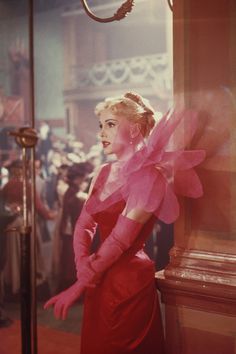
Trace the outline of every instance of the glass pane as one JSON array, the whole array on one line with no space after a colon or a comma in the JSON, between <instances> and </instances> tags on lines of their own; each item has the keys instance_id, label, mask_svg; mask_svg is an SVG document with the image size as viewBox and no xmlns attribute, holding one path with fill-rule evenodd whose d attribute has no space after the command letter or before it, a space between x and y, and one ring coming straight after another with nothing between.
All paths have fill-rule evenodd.
<instances>
[{"instance_id":1,"label":"glass pane","mask_svg":"<svg viewBox=\"0 0 236 354\"><path fill-rule=\"evenodd\" d=\"M29 57L28 6L28 1L21 1L21 6L13 1L1 1L0 4L0 144L1 184L0 196L1 202L0 229L0 276L1 280L0 293L0 351L8 353L12 352L17 353L21 353L21 338L20 307L21 303L20 290L20 265L23 261L21 248L23 239L20 235L20 228L23 224L22 203L23 198L22 179L23 167L22 154L22 150L16 143L14 137L9 135L9 132L17 131L21 127L31 125L30 118L30 68Z\"/></svg>"},{"instance_id":2,"label":"glass pane","mask_svg":"<svg viewBox=\"0 0 236 354\"><path fill-rule=\"evenodd\" d=\"M97 138L98 124L94 114L96 104L108 96L116 96L130 90L135 91L148 98L161 116L172 104L172 14L166 2L147 1L137 1L133 12L122 21L108 24L97 23L88 18L81 6L76 2L67 2L66 7L35 13L35 64L37 125L40 130L42 140L38 147L38 152L42 160L42 170L48 186L47 202L50 208L58 210L56 220L47 222L49 237L43 240L44 257L50 289L52 295L72 284L75 278L72 250L72 238L73 222L79 214L81 203L77 199L77 207L68 211L73 214L71 219L64 216L68 212L65 200L63 213L62 199L65 192L65 173L71 165L84 160L91 162L93 171L105 160ZM45 325L55 336L55 342L51 340L50 346L62 351L64 347L71 353L78 353L81 325L82 301L71 309L67 320L63 322L55 320L51 311L45 312L39 307L38 324L45 330ZM118 6L117 1L94 1L93 11L99 16L105 17L114 13ZM168 260L168 250L172 243L172 227L166 227L167 241L164 247L165 259L159 259L158 267L163 267ZM49 345L39 329L39 349L43 354ZM146 250L156 258L157 240L153 239ZM56 336L60 332L60 340ZM166 225L160 225L164 230Z\"/></svg>"},{"instance_id":3,"label":"glass pane","mask_svg":"<svg viewBox=\"0 0 236 354\"><path fill-rule=\"evenodd\" d=\"M93 111L97 103L107 97L120 95L128 91L137 92L150 100L159 117L171 107L173 102L172 83L172 14L166 2L153 0L145 1L137 1L132 13L122 21L108 24L96 23L86 15L79 1L34 1L34 64L36 129L40 138L36 148L35 166L36 182L37 294L37 321L39 353L45 354L53 352L79 353L83 299L72 308L66 321L55 320L52 311L43 311L43 305L47 299L69 286L75 279L74 258L72 248L72 234L75 222L84 200L75 196L73 207L67 210L63 199L74 176L73 167L76 163L87 161L90 167L86 172L86 177L80 187L83 193L87 192L92 175L105 160L101 145L98 141L98 121ZM29 110L30 97L29 92L28 22L30 17L26 0L20 3L13 1L0 1L0 3L6 14L1 18L0 65L0 75L2 90L7 96L19 96L19 107L25 112L12 119L11 129L31 124ZM163 268L168 262L168 251L172 244L172 226L157 224L146 250L155 261L157 269ZM20 353L19 298L16 302L9 296L5 297L3 305L7 313L15 322L11 326L0 333L17 333L14 353ZM120 4L116 1L94 0L89 2L93 11L99 16L106 17L115 13ZM11 161L22 154L12 138L7 141ZM160 230L166 234L166 244L159 244ZM13 341L9 340L10 336L5 336L6 348L11 348ZM5 147L1 145L2 161L5 161ZM157 256L157 249L162 247L163 258ZM15 262L14 251L10 249L11 261ZM3 125L2 132L9 122L2 118ZM7 278L12 287L13 282L12 278ZM94 249L99 241L95 238Z\"/></svg>"}]
</instances>

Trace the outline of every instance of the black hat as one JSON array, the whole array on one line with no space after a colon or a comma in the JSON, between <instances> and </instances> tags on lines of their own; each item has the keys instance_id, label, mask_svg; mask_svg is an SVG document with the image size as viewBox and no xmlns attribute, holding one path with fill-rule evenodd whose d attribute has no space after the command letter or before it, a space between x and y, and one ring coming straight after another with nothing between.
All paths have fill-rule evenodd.
<instances>
[{"instance_id":1,"label":"black hat","mask_svg":"<svg viewBox=\"0 0 236 354\"><path fill-rule=\"evenodd\" d=\"M10 164L5 167L9 170L9 171L13 169L21 169L23 168L23 164L21 160L17 159L18 160L15 160L9 163Z\"/></svg>"},{"instance_id":2,"label":"black hat","mask_svg":"<svg viewBox=\"0 0 236 354\"><path fill-rule=\"evenodd\" d=\"M68 168L67 175L68 179L71 181L76 178L79 177L85 177L88 172L88 170L87 163L85 162L80 162L82 163L78 163L74 164Z\"/></svg>"}]
</instances>

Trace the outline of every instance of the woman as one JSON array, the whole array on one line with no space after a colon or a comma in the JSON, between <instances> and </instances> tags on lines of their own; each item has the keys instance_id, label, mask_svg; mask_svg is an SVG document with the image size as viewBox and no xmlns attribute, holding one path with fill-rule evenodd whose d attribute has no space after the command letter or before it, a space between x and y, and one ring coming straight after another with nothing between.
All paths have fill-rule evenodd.
<instances>
[{"instance_id":1,"label":"woman","mask_svg":"<svg viewBox=\"0 0 236 354\"><path fill-rule=\"evenodd\" d=\"M123 96L105 100L95 108L100 121L100 138L106 155L115 154L118 160L102 167L91 185L91 191L76 225L74 236L75 260L78 280L72 287L48 301L44 307L54 306L55 317L64 319L70 306L85 292L84 315L82 333L81 354L151 354L164 353L163 336L160 312L154 280L154 265L143 251L143 244L151 232L156 216L166 223L172 223L178 216L178 203L175 194L179 192L196 198L202 194L201 185L192 167L203 160L205 154L201 151L190 152L184 151L166 151L170 139L173 133L191 113L166 115L156 126L145 145L145 141L154 125L154 111L146 100L134 93L127 93ZM100 232L101 244L97 252L90 255L89 249L97 224ZM189 129L190 138L193 131Z\"/></svg>"}]
</instances>

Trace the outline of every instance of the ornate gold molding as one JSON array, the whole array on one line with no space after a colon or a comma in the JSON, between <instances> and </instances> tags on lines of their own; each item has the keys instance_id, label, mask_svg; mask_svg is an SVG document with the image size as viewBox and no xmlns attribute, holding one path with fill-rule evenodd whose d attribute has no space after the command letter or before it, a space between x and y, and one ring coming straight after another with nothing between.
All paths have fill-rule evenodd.
<instances>
[{"instance_id":1,"label":"ornate gold molding","mask_svg":"<svg viewBox=\"0 0 236 354\"><path fill-rule=\"evenodd\" d=\"M161 290L163 300L166 305L183 306L204 311L225 314L236 315L236 274L235 270L236 256L235 254L212 252L201 250L185 249L175 246L170 250L170 262L164 271L158 272L156 274L157 287Z\"/></svg>"}]
</instances>

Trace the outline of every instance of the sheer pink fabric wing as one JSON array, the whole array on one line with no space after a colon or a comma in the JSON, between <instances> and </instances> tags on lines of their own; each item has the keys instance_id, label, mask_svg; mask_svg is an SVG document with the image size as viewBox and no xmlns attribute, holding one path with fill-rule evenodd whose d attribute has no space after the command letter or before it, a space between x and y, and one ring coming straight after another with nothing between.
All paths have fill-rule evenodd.
<instances>
[{"instance_id":1,"label":"sheer pink fabric wing","mask_svg":"<svg viewBox=\"0 0 236 354\"><path fill-rule=\"evenodd\" d=\"M97 198L106 182L103 176L107 176L106 170L109 166L104 167L94 187L94 190L87 205L88 211L92 214L94 214L108 208L117 202L123 200L127 203L127 211L138 208L154 213L159 219L167 223L171 223L175 221L179 214L179 204L176 195L180 195L195 198L200 197L203 192L201 183L194 169L194 167L200 164L205 158L205 152L202 150L184 150L185 146L190 143L197 126L197 113L190 110L182 112L167 113L154 128L146 144L132 156L120 170L117 184L110 196L98 204Z\"/></svg>"},{"instance_id":2,"label":"sheer pink fabric wing","mask_svg":"<svg viewBox=\"0 0 236 354\"><path fill-rule=\"evenodd\" d=\"M184 150L185 144L189 144L193 136L197 126L197 113L190 110L178 113L174 112L170 115L166 114L154 129L146 145L131 158L124 167L123 172L126 177L127 182L122 191L124 197L128 202L127 209L128 211L134 208L140 208L149 212L153 212L158 218L166 223L171 223L175 221L179 214L179 204L176 195L180 195L195 198L200 197L203 193L201 182L193 168L201 163L205 157L205 152L202 150ZM184 138L186 133L188 138ZM171 142L172 137L174 142Z\"/></svg>"}]
</instances>

